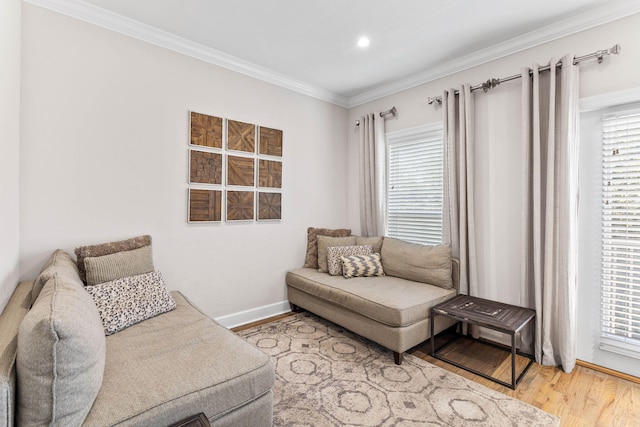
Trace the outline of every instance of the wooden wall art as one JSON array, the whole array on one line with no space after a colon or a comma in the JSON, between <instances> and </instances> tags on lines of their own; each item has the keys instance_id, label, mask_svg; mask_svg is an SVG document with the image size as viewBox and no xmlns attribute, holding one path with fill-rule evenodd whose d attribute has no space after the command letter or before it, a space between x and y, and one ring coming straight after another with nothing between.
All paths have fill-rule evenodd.
<instances>
[{"instance_id":1,"label":"wooden wall art","mask_svg":"<svg viewBox=\"0 0 640 427\"><path fill-rule=\"evenodd\" d=\"M263 127L259 127L259 154L264 155L276 156L281 157L282 155L282 131L280 130Z\"/></svg>"},{"instance_id":2,"label":"wooden wall art","mask_svg":"<svg viewBox=\"0 0 640 427\"><path fill-rule=\"evenodd\" d=\"M227 185L244 186L255 186L255 171L254 166L255 162L254 158L227 155Z\"/></svg>"},{"instance_id":3,"label":"wooden wall art","mask_svg":"<svg viewBox=\"0 0 640 427\"><path fill-rule=\"evenodd\" d=\"M189 222L220 222L222 215L222 191L218 190L211 190L189 189Z\"/></svg>"},{"instance_id":4,"label":"wooden wall art","mask_svg":"<svg viewBox=\"0 0 640 427\"><path fill-rule=\"evenodd\" d=\"M260 159L259 162L259 172L258 187L265 188L282 188L282 162Z\"/></svg>"},{"instance_id":5,"label":"wooden wall art","mask_svg":"<svg viewBox=\"0 0 640 427\"><path fill-rule=\"evenodd\" d=\"M232 120L228 120L227 124L228 128L227 135L228 133L227 148L228 150L248 152L249 153L255 153L255 133L256 127L255 125Z\"/></svg>"},{"instance_id":6,"label":"wooden wall art","mask_svg":"<svg viewBox=\"0 0 640 427\"><path fill-rule=\"evenodd\" d=\"M282 193L276 193L258 192L258 220L277 220L281 219L281 215Z\"/></svg>"},{"instance_id":7,"label":"wooden wall art","mask_svg":"<svg viewBox=\"0 0 640 427\"><path fill-rule=\"evenodd\" d=\"M189 223L207 223L227 221L279 221L282 217L283 131L276 129L190 111L189 122L188 200L187 219Z\"/></svg>"},{"instance_id":8,"label":"wooden wall art","mask_svg":"<svg viewBox=\"0 0 640 427\"><path fill-rule=\"evenodd\" d=\"M254 220L254 191L231 191L227 190L227 221L233 221Z\"/></svg>"},{"instance_id":9,"label":"wooden wall art","mask_svg":"<svg viewBox=\"0 0 640 427\"><path fill-rule=\"evenodd\" d=\"M194 112L190 112L190 144L213 148L222 148L222 118L207 115Z\"/></svg>"},{"instance_id":10,"label":"wooden wall art","mask_svg":"<svg viewBox=\"0 0 640 427\"><path fill-rule=\"evenodd\" d=\"M190 150L190 183L215 184L219 185L222 184L222 154L195 150Z\"/></svg>"}]
</instances>

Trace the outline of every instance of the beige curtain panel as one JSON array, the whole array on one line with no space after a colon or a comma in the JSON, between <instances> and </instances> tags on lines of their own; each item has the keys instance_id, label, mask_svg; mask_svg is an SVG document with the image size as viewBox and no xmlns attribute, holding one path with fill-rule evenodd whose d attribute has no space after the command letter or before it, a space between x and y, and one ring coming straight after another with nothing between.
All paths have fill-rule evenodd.
<instances>
[{"instance_id":1,"label":"beige curtain panel","mask_svg":"<svg viewBox=\"0 0 640 427\"><path fill-rule=\"evenodd\" d=\"M561 68L555 68L556 60L551 58L551 71L540 73L538 64L522 70L522 147L523 169L522 239L523 244L521 268L522 272L521 304L536 309L534 349L537 362L544 365L561 366L565 372L572 372L576 359L577 237L578 173L578 67L573 64L573 55L567 55L561 59ZM525 333L522 337L523 345L530 344L533 338Z\"/></svg>"},{"instance_id":2,"label":"beige curtain panel","mask_svg":"<svg viewBox=\"0 0 640 427\"><path fill-rule=\"evenodd\" d=\"M443 117L444 159L445 163L444 172L443 240L451 245L452 255L460 260L460 293L478 296L476 244L474 194L474 98L469 84L464 84L456 98L455 89L445 90L442 97Z\"/></svg>"},{"instance_id":3,"label":"beige curtain panel","mask_svg":"<svg viewBox=\"0 0 640 427\"><path fill-rule=\"evenodd\" d=\"M386 169L385 131L384 120L378 111L361 117L359 128L359 149L360 153L359 176L361 236L379 236L385 234L385 218L386 182L385 178Z\"/></svg>"}]
</instances>

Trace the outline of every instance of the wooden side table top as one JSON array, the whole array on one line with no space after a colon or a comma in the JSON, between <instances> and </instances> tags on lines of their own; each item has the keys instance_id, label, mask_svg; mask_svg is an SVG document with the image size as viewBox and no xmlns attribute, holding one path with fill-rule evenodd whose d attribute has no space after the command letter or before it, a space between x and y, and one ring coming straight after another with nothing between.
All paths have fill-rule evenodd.
<instances>
[{"instance_id":1,"label":"wooden side table top","mask_svg":"<svg viewBox=\"0 0 640 427\"><path fill-rule=\"evenodd\" d=\"M207 417L202 412L198 414L194 415L176 423L171 425L170 427L210 427L210 423L208 421Z\"/></svg>"},{"instance_id":2,"label":"wooden side table top","mask_svg":"<svg viewBox=\"0 0 640 427\"><path fill-rule=\"evenodd\" d=\"M535 316L535 311L531 309L462 294L431 308L435 313L442 314L464 321L512 334L517 332Z\"/></svg>"}]
</instances>

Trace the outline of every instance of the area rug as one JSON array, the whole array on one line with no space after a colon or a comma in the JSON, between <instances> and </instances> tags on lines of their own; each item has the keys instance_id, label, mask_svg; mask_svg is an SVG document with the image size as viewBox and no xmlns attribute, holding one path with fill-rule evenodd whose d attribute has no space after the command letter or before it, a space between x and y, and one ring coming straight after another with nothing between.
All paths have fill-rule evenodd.
<instances>
[{"instance_id":1,"label":"area rug","mask_svg":"<svg viewBox=\"0 0 640 427\"><path fill-rule=\"evenodd\" d=\"M240 336L270 355L276 371L276 383L274 387L274 426L302 426L313 427L336 426L393 426L402 427L435 426L495 427L504 426L559 426L559 418L532 406L487 388L406 353L401 366L394 365L392 352L317 316L304 312L271 323L238 332Z\"/></svg>"}]
</instances>

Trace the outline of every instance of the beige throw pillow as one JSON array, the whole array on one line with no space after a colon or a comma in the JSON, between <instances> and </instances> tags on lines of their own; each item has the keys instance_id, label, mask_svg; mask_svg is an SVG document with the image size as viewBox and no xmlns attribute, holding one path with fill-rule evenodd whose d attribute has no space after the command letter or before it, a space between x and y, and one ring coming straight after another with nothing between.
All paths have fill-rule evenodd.
<instances>
[{"instance_id":1,"label":"beige throw pillow","mask_svg":"<svg viewBox=\"0 0 640 427\"><path fill-rule=\"evenodd\" d=\"M386 237L383 242L381 256L382 265L387 275L429 284L449 289L453 287L451 264L451 249L449 245L430 246L406 242L397 239Z\"/></svg>"},{"instance_id":2,"label":"beige throw pillow","mask_svg":"<svg viewBox=\"0 0 640 427\"><path fill-rule=\"evenodd\" d=\"M75 249L75 253L77 258L77 264L81 280L86 283L86 274L84 262L84 258L89 257L97 257L111 254L123 251L127 251L151 245L151 236L147 235L143 235L125 240L86 246L82 246Z\"/></svg>"},{"instance_id":3,"label":"beige throw pillow","mask_svg":"<svg viewBox=\"0 0 640 427\"><path fill-rule=\"evenodd\" d=\"M355 236L339 237L317 236L318 244L318 271L328 273L327 252L327 247L347 246L351 246L355 245Z\"/></svg>"},{"instance_id":4,"label":"beige throw pillow","mask_svg":"<svg viewBox=\"0 0 640 427\"><path fill-rule=\"evenodd\" d=\"M95 285L106 282L125 277L148 273L154 270L151 246L146 246L141 248L128 251L124 251L98 257L85 257L84 262L86 271L87 285Z\"/></svg>"},{"instance_id":5,"label":"beige throw pillow","mask_svg":"<svg viewBox=\"0 0 640 427\"><path fill-rule=\"evenodd\" d=\"M106 341L100 317L93 301L80 282L57 274L46 283L34 305L24 318L19 328L16 361L18 399L16 425L27 426L80 426L88 414L102 384L105 363Z\"/></svg>"},{"instance_id":6,"label":"beige throw pillow","mask_svg":"<svg viewBox=\"0 0 640 427\"><path fill-rule=\"evenodd\" d=\"M73 280L80 281L79 273L76 262L70 254L60 249L57 249L46 262L39 275L35 280L31 295L31 306L35 302L44 286L56 273L62 276L68 277Z\"/></svg>"},{"instance_id":7,"label":"beige throw pillow","mask_svg":"<svg viewBox=\"0 0 640 427\"><path fill-rule=\"evenodd\" d=\"M330 229L309 227L307 231L308 235L307 240L307 249L304 267L317 269L319 268L318 261L318 255L317 236L321 235L335 237L345 237L351 235L351 229Z\"/></svg>"},{"instance_id":8,"label":"beige throw pillow","mask_svg":"<svg viewBox=\"0 0 640 427\"><path fill-rule=\"evenodd\" d=\"M373 253L380 253L382 246L384 238L383 236L372 237L368 237L356 236L356 245L371 245L372 247Z\"/></svg>"}]
</instances>

